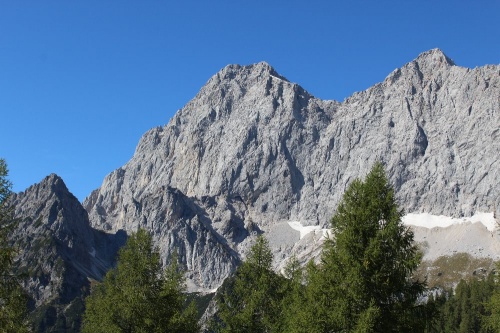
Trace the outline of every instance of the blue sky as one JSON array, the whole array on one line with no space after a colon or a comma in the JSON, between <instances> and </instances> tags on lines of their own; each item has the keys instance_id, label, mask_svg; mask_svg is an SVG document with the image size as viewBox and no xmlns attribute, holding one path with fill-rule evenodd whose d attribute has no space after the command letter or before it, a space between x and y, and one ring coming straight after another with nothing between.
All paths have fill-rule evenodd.
<instances>
[{"instance_id":1,"label":"blue sky","mask_svg":"<svg viewBox=\"0 0 500 333\"><path fill-rule=\"evenodd\" d=\"M266 60L281 74L320 98L342 100L356 91L363 90L384 79L390 72L417 57L420 52L439 47L460 66L471 67L500 63L500 0L462 1L384 1L217 1L119 1L115 0L55 1L0 0L0 157L6 158L15 192L22 191L51 173L60 174L72 193L82 200L101 184L105 175L124 164L131 158L141 135L150 128L168 123L173 114L190 100L213 74L229 63L248 64Z\"/></svg>"}]
</instances>

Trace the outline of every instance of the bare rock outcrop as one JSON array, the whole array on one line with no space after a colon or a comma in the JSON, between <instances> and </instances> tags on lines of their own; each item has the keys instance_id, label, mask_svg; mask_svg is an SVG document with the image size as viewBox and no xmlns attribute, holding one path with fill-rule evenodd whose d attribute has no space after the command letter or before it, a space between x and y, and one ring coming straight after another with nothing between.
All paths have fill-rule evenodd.
<instances>
[{"instance_id":1,"label":"bare rock outcrop","mask_svg":"<svg viewBox=\"0 0 500 333\"><path fill-rule=\"evenodd\" d=\"M105 178L101 187L93 192L84 202L92 226L105 232L133 231L140 227L151 230L166 259L177 248L190 273L190 280L197 289L217 288L245 254L253 235L263 232L284 240L272 242L279 261L289 253L306 249L295 230L283 228L284 222L297 221L304 225L326 227L347 185L354 179L365 175L377 159L384 163L401 205L408 212L424 212L454 216L470 215L477 211L498 211L500 207L499 185L500 171L500 66L488 66L472 69L457 66L437 48L424 53L401 68L395 70L384 80L365 91L356 93L342 102L317 99L297 84L290 82L265 62L247 66L229 65L212 77L194 98L174 116L167 125L150 129L141 139L131 160ZM289 243L290 236L298 241Z\"/></svg>"},{"instance_id":2,"label":"bare rock outcrop","mask_svg":"<svg viewBox=\"0 0 500 333\"><path fill-rule=\"evenodd\" d=\"M84 297L90 290L90 279L100 280L114 262L116 252L126 239L126 234L122 231L115 235L93 230L90 226L87 213L77 199L68 190L62 179L56 175L52 174L23 192L11 196L8 203L14 207L14 217L19 221L9 238L17 253L15 265L17 272L21 274L23 287L31 298L31 306L36 330L42 332L79 326Z\"/></svg>"}]
</instances>

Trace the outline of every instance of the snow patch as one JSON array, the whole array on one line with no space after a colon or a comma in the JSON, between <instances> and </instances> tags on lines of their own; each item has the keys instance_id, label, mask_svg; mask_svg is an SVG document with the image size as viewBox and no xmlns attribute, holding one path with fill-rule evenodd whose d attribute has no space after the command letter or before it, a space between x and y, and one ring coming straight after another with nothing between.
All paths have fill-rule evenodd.
<instances>
[{"instance_id":1,"label":"snow patch","mask_svg":"<svg viewBox=\"0 0 500 333\"><path fill-rule=\"evenodd\" d=\"M454 218L442 215L438 216L427 213L411 213L406 215L402 218L402 222L406 225L416 226L420 227L431 228L437 227L444 228L455 225L466 223L482 223L489 231L493 232L498 228L498 224L494 216L494 213L487 213L479 212L474 215L470 217Z\"/></svg>"},{"instance_id":2,"label":"snow patch","mask_svg":"<svg viewBox=\"0 0 500 333\"><path fill-rule=\"evenodd\" d=\"M322 238L327 237L327 233L329 232L329 229L323 229L322 230L320 226L303 226L300 222L296 221L290 221L288 223L291 228L300 232L300 239L301 239L311 232L322 232Z\"/></svg>"}]
</instances>

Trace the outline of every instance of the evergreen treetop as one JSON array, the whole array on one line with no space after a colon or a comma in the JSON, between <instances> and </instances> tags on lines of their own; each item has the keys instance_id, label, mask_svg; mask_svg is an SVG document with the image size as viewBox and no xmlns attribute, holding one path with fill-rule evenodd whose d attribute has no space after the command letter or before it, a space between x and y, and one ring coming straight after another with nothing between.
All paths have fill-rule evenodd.
<instances>
[{"instance_id":1,"label":"evergreen treetop","mask_svg":"<svg viewBox=\"0 0 500 333\"><path fill-rule=\"evenodd\" d=\"M15 333L28 332L27 317L27 297L22 289L19 281L19 277L13 270L13 262L16 252L14 248L9 244L8 235L18 223L14 218L12 208L8 205L7 200L11 193L11 182L7 179L8 173L7 165L4 159L0 159L0 332L11 333Z\"/></svg>"},{"instance_id":2,"label":"evergreen treetop","mask_svg":"<svg viewBox=\"0 0 500 333\"><path fill-rule=\"evenodd\" d=\"M388 182L382 164L376 163L364 181L356 180L351 183L344 195L331 222L333 237L325 241L320 267L311 275L308 287L312 293L312 297L320 302L318 310L324 317L319 331L374 332L394 332L411 331L419 324L417 319L419 309L415 302L425 289L424 283L414 280L412 275L420 263L421 256L416 245L413 241L413 232L400 221L403 214L396 202L393 189Z\"/></svg>"},{"instance_id":3,"label":"evergreen treetop","mask_svg":"<svg viewBox=\"0 0 500 333\"><path fill-rule=\"evenodd\" d=\"M192 305L185 309L184 276L178 265L176 256L166 270L162 269L159 252L153 245L152 237L144 230L140 229L137 233L132 234L124 247L120 249L117 267L107 273L102 283L96 287L86 301L86 309L83 322L83 332L93 333L134 332L171 332L182 333L197 332L196 310Z\"/></svg>"}]
</instances>

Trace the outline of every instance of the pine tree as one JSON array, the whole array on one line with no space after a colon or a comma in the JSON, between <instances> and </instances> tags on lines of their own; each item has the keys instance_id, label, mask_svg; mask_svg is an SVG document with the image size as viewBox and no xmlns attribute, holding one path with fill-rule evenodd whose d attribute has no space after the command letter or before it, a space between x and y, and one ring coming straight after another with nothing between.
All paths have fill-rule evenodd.
<instances>
[{"instance_id":1,"label":"pine tree","mask_svg":"<svg viewBox=\"0 0 500 333\"><path fill-rule=\"evenodd\" d=\"M13 272L12 267L15 254L15 249L8 243L8 235L16 225L17 221L13 217L12 208L8 206L7 201L11 193L11 182L7 179L8 173L7 166L4 159L0 159L0 332L10 333L11 332L28 332L27 319L27 301L26 296L19 283L19 276Z\"/></svg>"},{"instance_id":2,"label":"pine tree","mask_svg":"<svg viewBox=\"0 0 500 333\"><path fill-rule=\"evenodd\" d=\"M498 332L498 328L488 327L488 302L494 290L494 275L490 274L486 279L479 279L475 278L468 280L461 280L454 290L444 290L435 298L430 298L426 305L428 307L435 312L432 323L426 327L425 332L432 333L479 332L483 333L492 332Z\"/></svg>"},{"instance_id":3,"label":"pine tree","mask_svg":"<svg viewBox=\"0 0 500 333\"><path fill-rule=\"evenodd\" d=\"M193 305L184 310L186 298L184 294L184 277L179 268L176 256L166 271L162 269L159 252L153 247L152 238L145 230L141 229L130 237L124 247L120 250L117 267L109 271L101 284L96 287L86 301L86 309L83 322L83 332L93 333L104 332L108 333L117 332L169 332L188 333L197 331L196 311Z\"/></svg>"},{"instance_id":4,"label":"pine tree","mask_svg":"<svg viewBox=\"0 0 500 333\"><path fill-rule=\"evenodd\" d=\"M310 325L315 315L315 311L310 311L309 305L314 305L317 303L308 301L308 290L304 284L310 274L311 270L315 270L316 266L311 261L305 269L301 268L299 263L296 257L292 257L285 267L284 274L286 281L284 282L285 290L283 299L281 303L282 319L283 321L278 332L289 333L306 333L313 332Z\"/></svg>"},{"instance_id":5,"label":"pine tree","mask_svg":"<svg viewBox=\"0 0 500 333\"><path fill-rule=\"evenodd\" d=\"M304 309L309 315L311 332L329 332L333 331L352 332L401 332L422 331L422 321L418 320L421 309L416 305L417 299L425 289L424 283L414 280L412 274L420 263L421 256L413 240L413 232L401 222L402 212L397 206L393 189L388 183L383 167L380 163L376 163L364 181L358 180L353 181L345 193L331 221L333 236L325 242L320 265L309 269L307 291L308 302Z\"/></svg>"},{"instance_id":6,"label":"pine tree","mask_svg":"<svg viewBox=\"0 0 500 333\"><path fill-rule=\"evenodd\" d=\"M215 330L219 332L243 333L248 332L273 332L278 324L280 311L281 289L280 285L282 281L278 275L272 271L272 264L273 256L267 240L260 235L251 249L247 259L237 270L234 277L228 280L224 287L224 291L217 296L218 316L219 322Z\"/></svg>"},{"instance_id":7,"label":"pine tree","mask_svg":"<svg viewBox=\"0 0 500 333\"><path fill-rule=\"evenodd\" d=\"M498 275L493 283L492 289L491 296L487 302L485 302L485 310L486 316L483 318L485 330L487 329L491 332L500 332L500 282L498 279ZM500 271L500 261L497 265L497 271Z\"/></svg>"}]
</instances>

